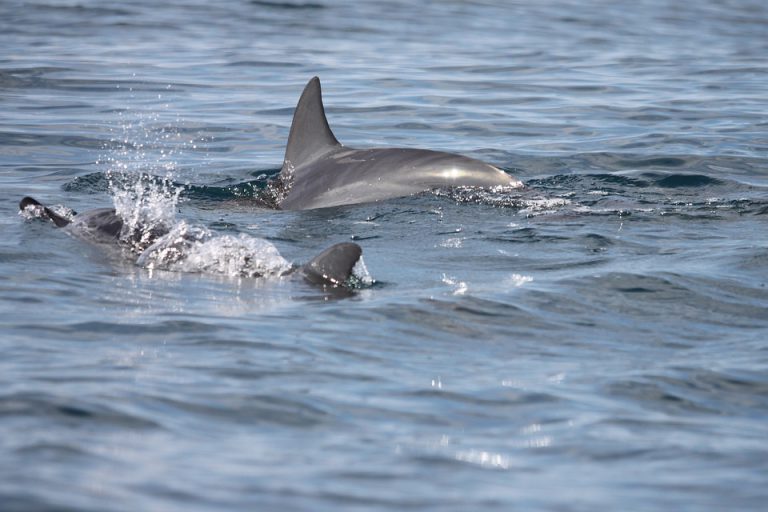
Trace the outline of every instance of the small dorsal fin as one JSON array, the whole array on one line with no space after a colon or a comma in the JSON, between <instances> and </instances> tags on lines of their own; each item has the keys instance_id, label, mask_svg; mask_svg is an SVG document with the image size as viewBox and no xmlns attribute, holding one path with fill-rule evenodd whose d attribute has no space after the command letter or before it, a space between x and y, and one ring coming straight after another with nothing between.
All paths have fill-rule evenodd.
<instances>
[{"instance_id":1,"label":"small dorsal fin","mask_svg":"<svg viewBox=\"0 0 768 512\"><path fill-rule=\"evenodd\" d=\"M362 250L360 246L354 243L348 242L344 242L332 246L321 253L301 268L301 272L306 279L315 284L338 286L343 286L351 276L354 267L362 255Z\"/></svg>"},{"instance_id":2,"label":"small dorsal fin","mask_svg":"<svg viewBox=\"0 0 768 512\"><path fill-rule=\"evenodd\" d=\"M313 160L319 156L340 145L330 128L326 118L322 101L320 81L318 77L313 77L306 86L300 98L295 111L286 149L283 167L284 171L288 166L296 167Z\"/></svg>"}]
</instances>

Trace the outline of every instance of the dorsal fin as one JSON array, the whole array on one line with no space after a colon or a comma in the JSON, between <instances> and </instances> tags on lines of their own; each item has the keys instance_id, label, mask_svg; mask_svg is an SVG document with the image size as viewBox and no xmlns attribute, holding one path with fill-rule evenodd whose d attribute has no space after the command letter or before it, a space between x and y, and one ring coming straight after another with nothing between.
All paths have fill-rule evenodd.
<instances>
[{"instance_id":1,"label":"dorsal fin","mask_svg":"<svg viewBox=\"0 0 768 512\"><path fill-rule=\"evenodd\" d=\"M344 242L332 246L321 253L301 268L301 272L307 280L315 284L338 286L343 286L351 276L354 267L362 255L362 250L360 246L354 243L348 242Z\"/></svg>"},{"instance_id":2,"label":"dorsal fin","mask_svg":"<svg viewBox=\"0 0 768 512\"><path fill-rule=\"evenodd\" d=\"M324 154L340 144L331 131L326 118L322 101L320 81L318 77L313 77L306 86L300 98L295 111L286 148L283 169L291 166L295 168Z\"/></svg>"}]
</instances>

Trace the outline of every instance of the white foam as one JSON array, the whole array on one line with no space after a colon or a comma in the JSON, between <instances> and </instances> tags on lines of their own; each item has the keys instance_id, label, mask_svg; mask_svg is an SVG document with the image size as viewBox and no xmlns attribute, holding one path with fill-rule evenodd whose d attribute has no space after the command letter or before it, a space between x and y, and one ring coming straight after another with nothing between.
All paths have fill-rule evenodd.
<instances>
[{"instance_id":1,"label":"white foam","mask_svg":"<svg viewBox=\"0 0 768 512\"><path fill-rule=\"evenodd\" d=\"M280 255L276 247L268 241L244 234L234 235L219 235L202 226L189 224L176 218L183 187L176 184L176 159L186 146L193 145L194 141L185 142L175 130L158 126L159 114L134 113L137 119L132 122L124 120L118 136L112 140L121 147L103 160L109 167L106 173L116 212L124 222L121 239L132 244L134 250L140 254L136 262L139 266L153 270L215 273L235 277L253 277L282 275L292 268L291 264ZM158 233L168 233L158 238Z\"/></svg>"},{"instance_id":2,"label":"white foam","mask_svg":"<svg viewBox=\"0 0 768 512\"><path fill-rule=\"evenodd\" d=\"M529 217L553 213L558 209L571 204L570 200L563 198L539 198L535 199L526 199L524 202L525 207L519 211L520 213Z\"/></svg>"},{"instance_id":3,"label":"white foam","mask_svg":"<svg viewBox=\"0 0 768 512\"><path fill-rule=\"evenodd\" d=\"M292 268L291 264L280 255L276 247L268 241L244 234L236 235L216 235L205 228L181 222L175 226L173 230L159 239L143 252L137 261L137 265L150 269L158 269L183 272L201 272L222 274L232 277L247 277L278 276L284 274Z\"/></svg>"},{"instance_id":4,"label":"white foam","mask_svg":"<svg viewBox=\"0 0 768 512\"><path fill-rule=\"evenodd\" d=\"M176 210L183 187L175 186L170 175L160 179L144 174L135 175L122 173L118 174L108 173L111 191L116 212L120 216L124 223L120 238L135 244L138 250L145 248L150 242L156 232L169 230L176 222Z\"/></svg>"},{"instance_id":5,"label":"white foam","mask_svg":"<svg viewBox=\"0 0 768 512\"><path fill-rule=\"evenodd\" d=\"M520 287L527 283L532 282L533 278L529 276L513 273L506 278L506 284L513 287Z\"/></svg>"},{"instance_id":6,"label":"white foam","mask_svg":"<svg viewBox=\"0 0 768 512\"><path fill-rule=\"evenodd\" d=\"M464 281L459 281L456 277L452 276L448 276L447 274L442 274L442 282L452 287L453 289L453 295L465 295L468 290L468 284Z\"/></svg>"},{"instance_id":7,"label":"white foam","mask_svg":"<svg viewBox=\"0 0 768 512\"><path fill-rule=\"evenodd\" d=\"M368 287L373 286L376 282L372 275L370 273L366 266L362 254L353 268L352 272L351 285L354 287Z\"/></svg>"}]
</instances>

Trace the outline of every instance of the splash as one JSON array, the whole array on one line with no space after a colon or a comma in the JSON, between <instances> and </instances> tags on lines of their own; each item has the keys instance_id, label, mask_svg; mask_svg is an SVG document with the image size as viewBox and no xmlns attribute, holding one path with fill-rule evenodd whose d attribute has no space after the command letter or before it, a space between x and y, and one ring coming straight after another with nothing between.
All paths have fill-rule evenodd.
<instances>
[{"instance_id":1,"label":"splash","mask_svg":"<svg viewBox=\"0 0 768 512\"><path fill-rule=\"evenodd\" d=\"M377 283L369 271L365 263L362 254L353 268L351 275L346 285L350 288L368 288L373 286Z\"/></svg>"},{"instance_id":2,"label":"splash","mask_svg":"<svg viewBox=\"0 0 768 512\"><path fill-rule=\"evenodd\" d=\"M116 212L124 222L120 238L138 252L151 245L158 234L170 231L176 223L176 213L183 187L174 185L170 174L163 178L158 178L144 174L137 175L118 173L108 173L110 190Z\"/></svg>"},{"instance_id":3,"label":"splash","mask_svg":"<svg viewBox=\"0 0 768 512\"><path fill-rule=\"evenodd\" d=\"M110 152L99 161L107 166L105 174L116 212L124 223L120 238L138 252L149 246L158 235L170 231L176 223L176 212L184 187L174 184L177 172L177 159L183 155L186 147L196 147L195 142L183 140L182 131L177 128L181 121L178 117L172 122L162 120L167 114L168 105L164 104L165 111L140 112L127 108L119 113L120 121L119 126L112 129L113 134L109 144Z\"/></svg>"},{"instance_id":4,"label":"splash","mask_svg":"<svg viewBox=\"0 0 768 512\"><path fill-rule=\"evenodd\" d=\"M139 256L137 265L152 270L165 270L183 272L198 272L223 274L232 277L247 277L280 276L291 270L293 266L280 255L276 247L268 241L243 234L237 236L229 235L216 235L205 227L190 225L183 221L177 224L170 232L158 239Z\"/></svg>"},{"instance_id":5,"label":"splash","mask_svg":"<svg viewBox=\"0 0 768 512\"><path fill-rule=\"evenodd\" d=\"M292 268L289 262L282 257L275 246L265 240L245 235L218 235L206 228L178 220L176 216L185 186L178 185L178 160L182 158L186 149L197 150L197 141L183 139L179 117L173 123L161 122L161 117L167 117L166 112L134 112L127 109L120 113L121 122L110 142L111 152L101 161L108 166L105 173L116 212L124 222L120 237L138 256L137 265L152 270L166 270L184 272L204 272L246 277L282 275Z\"/></svg>"},{"instance_id":6,"label":"splash","mask_svg":"<svg viewBox=\"0 0 768 512\"><path fill-rule=\"evenodd\" d=\"M49 215L45 212L45 208L41 205L29 204L18 212L19 216L26 220L39 219L50 219ZM70 221L70 222L74 219L76 212L70 208L62 205L55 205L48 208L56 214Z\"/></svg>"}]
</instances>

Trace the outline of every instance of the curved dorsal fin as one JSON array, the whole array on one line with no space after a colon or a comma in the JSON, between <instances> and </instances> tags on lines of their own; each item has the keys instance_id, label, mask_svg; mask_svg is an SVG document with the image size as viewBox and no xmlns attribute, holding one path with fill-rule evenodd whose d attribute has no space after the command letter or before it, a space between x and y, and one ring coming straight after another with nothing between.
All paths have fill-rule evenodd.
<instances>
[{"instance_id":1,"label":"curved dorsal fin","mask_svg":"<svg viewBox=\"0 0 768 512\"><path fill-rule=\"evenodd\" d=\"M285 153L283 169L289 166L296 167L313 160L319 156L340 145L330 129L326 118L322 101L320 81L318 77L313 77L306 86L300 98L295 111Z\"/></svg>"},{"instance_id":2,"label":"curved dorsal fin","mask_svg":"<svg viewBox=\"0 0 768 512\"><path fill-rule=\"evenodd\" d=\"M301 268L301 272L306 279L311 282L316 284L338 286L344 286L352 274L354 267L362 255L362 250L360 246L351 242L337 243L325 250Z\"/></svg>"}]
</instances>

